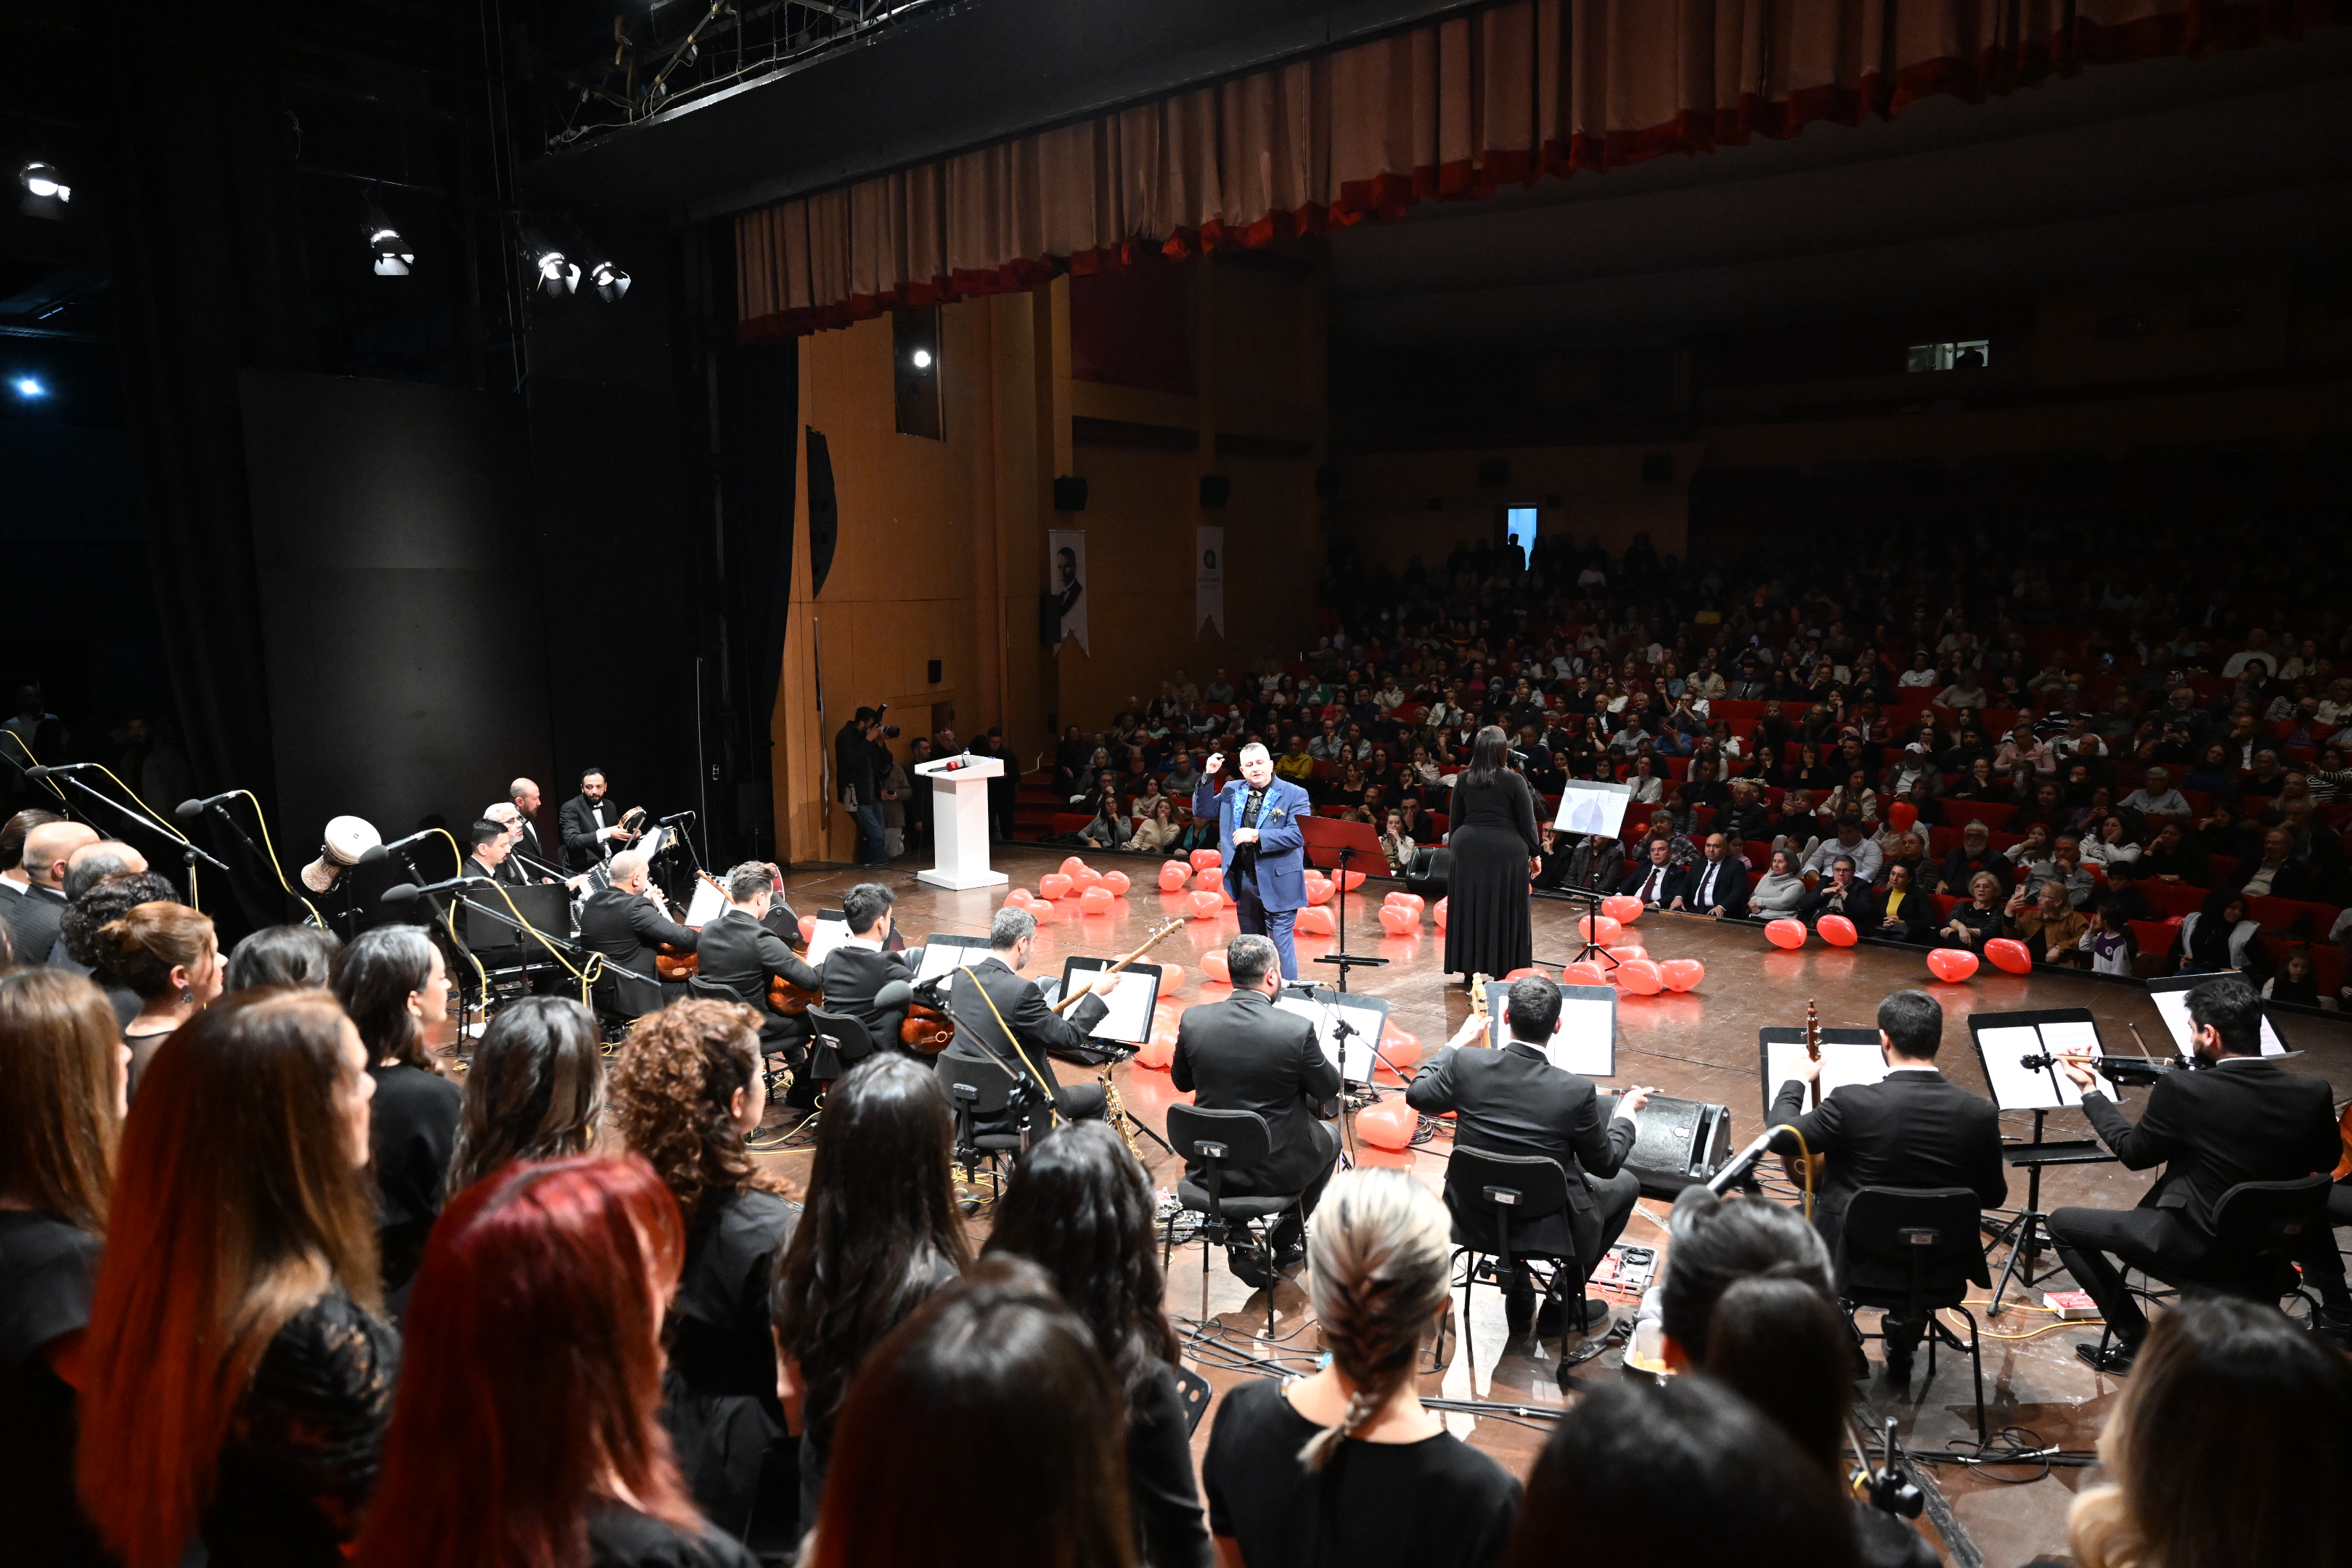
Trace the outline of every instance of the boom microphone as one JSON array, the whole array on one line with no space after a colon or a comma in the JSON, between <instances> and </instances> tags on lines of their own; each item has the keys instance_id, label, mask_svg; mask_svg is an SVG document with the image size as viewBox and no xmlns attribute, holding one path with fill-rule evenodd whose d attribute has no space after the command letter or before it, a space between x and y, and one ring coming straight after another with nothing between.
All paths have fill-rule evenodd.
<instances>
[{"instance_id":1,"label":"boom microphone","mask_svg":"<svg viewBox=\"0 0 2352 1568\"><path fill-rule=\"evenodd\" d=\"M1735 1155L1710 1178L1706 1184L1708 1191L1720 1196L1750 1171L1756 1163L1768 1152L1771 1140L1779 1129L1777 1125L1766 1131Z\"/></svg>"},{"instance_id":2,"label":"boom microphone","mask_svg":"<svg viewBox=\"0 0 2352 1568\"><path fill-rule=\"evenodd\" d=\"M689 809L658 819L657 826L671 826L694 819L697 814Z\"/></svg>"},{"instance_id":3,"label":"boom microphone","mask_svg":"<svg viewBox=\"0 0 2352 1568\"><path fill-rule=\"evenodd\" d=\"M233 790L201 799L191 799L182 802L174 810L175 818L184 823L194 823L208 808L225 804L241 795L242 791Z\"/></svg>"},{"instance_id":4,"label":"boom microphone","mask_svg":"<svg viewBox=\"0 0 2352 1568\"><path fill-rule=\"evenodd\" d=\"M25 776L32 778L44 778L54 775L89 769L99 765L91 763L69 763L36 766L23 770Z\"/></svg>"},{"instance_id":5,"label":"boom microphone","mask_svg":"<svg viewBox=\"0 0 2352 1568\"><path fill-rule=\"evenodd\" d=\"M410 883L397 884L386 889L379 899L379 907L386 909L402 908L425 896L448 892L470 886L495 886L491 879L474 877L461 877L421 886Z\"/></svg>"}]
</instances>

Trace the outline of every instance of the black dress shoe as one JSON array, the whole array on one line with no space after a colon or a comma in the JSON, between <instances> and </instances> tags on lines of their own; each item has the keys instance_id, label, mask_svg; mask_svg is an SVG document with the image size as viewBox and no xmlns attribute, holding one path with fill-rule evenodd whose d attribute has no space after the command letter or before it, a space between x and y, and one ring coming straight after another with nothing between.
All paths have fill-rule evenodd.
<instances>
[{"instance_id":1,"label":"black dress shoe","mask_svg":"<svg viewBox=\"0 0 2352 1568\"><path fill-rule=\"evenodd\" d=\"M1269 1267L1269 1260L1255 1249L1234 1247L1228 1249L1229 1268L1235 1277L1255 1289L1270 1289L1277 1277Z\"/></svg>"},{"instance_id":2,"label":"black dress shoe","mask_svg":"<svg viewBox=\"0 0 2352 1568\"><path fill-rule=\"evenodd\" d=\"M2103 1352L2095 1344L2080 1344L2076 1346L2076 1356L2095 1371L2110 1376L2125 1376L2131 1371L2136 1360L2137 1345L2117 1342Z\"/></svg>"},{"instance_id":3,"label":"black dress shoe","mask_svg":"<svg viewBox=\"0 0 2352 1568\"><path fill-rule=\"evenodd\" d=\"M1610 1303L1599 1298L1588 1297L1579 1301L1547 1300L1537 1317L1537 1331L1539 1337L1556 1337L1564 1332L1587 1332L1608 1322L1612 1312Z\"/></svg>"},{"instance_id":4,"label":"black dress shoe","mask_svg":"<svg viewBox=\"0 0 2352 1568\"><path fill-rule=\"evenodd\" d=\"M1889 1382L1907 1386L1911 1379L1914 1368L1915 1347L1888 1343L1885 1347L1885 1373Z\"/></svg>"}]
</instances>

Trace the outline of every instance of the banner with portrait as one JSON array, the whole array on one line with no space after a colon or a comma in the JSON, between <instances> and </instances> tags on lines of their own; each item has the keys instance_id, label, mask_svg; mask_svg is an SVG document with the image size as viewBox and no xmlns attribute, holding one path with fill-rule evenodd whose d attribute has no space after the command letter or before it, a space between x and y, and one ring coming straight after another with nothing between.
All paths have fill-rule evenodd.
<instances>
[{"instance_id":1,"label":"banner with portrait","mask_svg":"<svg viewBox=\"0 0 2352 1568\"><path fill-rule=\"evenodd\" d=\"M1213 625L1220 637L1224 636L1223 551L1225 531L1222 525L1200 525L1196 531L1196 636L1203 620Z\"/></svg>"},{"instance_id":2,"label":"banner with portrait","mask_svg":"<svg viewBox=\"0 0 2352 1568\"><path fill-rule=\"evenodd\" d=\"M1055 645L1074 639L1083 651L1090 653L1087 600L1084 592L1087 576L1086 535L1083 530L1049 530L1047 596L1057 630Z\"/></svg>"}]
</instances>

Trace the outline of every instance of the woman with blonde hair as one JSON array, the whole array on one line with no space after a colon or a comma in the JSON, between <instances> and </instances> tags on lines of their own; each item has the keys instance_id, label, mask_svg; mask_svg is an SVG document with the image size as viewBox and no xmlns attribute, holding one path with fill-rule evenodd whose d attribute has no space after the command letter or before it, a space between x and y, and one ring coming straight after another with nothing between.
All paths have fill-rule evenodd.
<instances>
[{"instance_id":1,"label":"woman with blonde hair","mask_svg":"<svg viewBox=\"0 0 2352 1568\"><path fill-rule=\"evenodd\" d=\"M124 1568L174 1568L199 1537L215 1568L296 1564L339 1568L372 1489L397 1356L397 1337L381 1317L374 1204L365 1178L373 1084L358 1034L331 996L310 991L258 991L199 1014L158 1052L128 1117L84 1352L78 1481L84 1508Z\"/></svg>"},{"instance_id":2,"label":"woman with blonde hair","mask_svg":"<svg viewBox=\"0 0 2352 1568\"><path fill-rule=\"evenodd\" d=\"M1361 1568L1485 1564L1496 1561L1511 1533L1520 1487L1497 1463L1453 1436L1418 1397L1415 1364L1447 1305L1451 1251L1449 1216L1438 1196L1404 1171L1362 1167L1334 1177L1318 1208L1309 1246L1308 1294L1331 1359L1318 1373L1292 1383L1246 1382L1230 1390L1219 1410L1202 1470L1220 1568L1332 1562Z\"/></svg>"},{"instance_id":3,"label":"woman with blonde hair","mask_svg":"<svg viewBox=\"0 0 2352 1568\"><path fill-rule=\"evenodd\" d=\"M135 905L118 919L100 927L93 939L97 960L92 977L103 985L125 987L141 998L141 1010L121 1032L132 1052L129 1083L135 1095L148 1064L166 1038L222 993L225 970L212 921L195 910L174 902L159 900Z\"/></svg>"}]
</instances>

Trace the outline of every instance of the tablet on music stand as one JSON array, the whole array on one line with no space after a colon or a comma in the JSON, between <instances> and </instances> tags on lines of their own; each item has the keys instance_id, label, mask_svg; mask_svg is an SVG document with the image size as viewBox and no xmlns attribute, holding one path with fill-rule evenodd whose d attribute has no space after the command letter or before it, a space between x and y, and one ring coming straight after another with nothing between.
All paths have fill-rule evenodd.
<instances>
[{"instance_id":1,"label":"tablet on music stand","mask_svg":"<svg viewBox=\"0 0 2352 1568\"><path fill-rule=\"evenodd\" d=\"M2259 991L2259 986L2240 972L2221 972L2152 979L2146 983L2150 994L2183 1059L2194 1055L2193 1026L2188 1012L2188 994L2200 984L2224 976L2239 979ZM2263 1057L2286 1056L2288 1049L2273 1025L2265 1006L2261 1022Z\"/></svg>"},{"instance_id":2,"label":"tablet on music stand","mask_svg":"<svg viewBox=\"0 0 2352 1568\"><path fill-rule=\"evenodd\" d=\"M1562 1010L1544 1052L1553 1066L1585 1078L1614 1078L1614 1044L1618 992L1614 986L1561 985ZM1505 1015L1510 984L1491 978L1487 983L1488 1043L1497 1049L1507 1042Z\"/></svg>"},{"instance_id":3,"label":"tablet on music stand","mask_svg":"<svg viewBox=\"0 0 2352 1568\"><path fill-rule=\"evenodd\" d=\"M1386 1028L1390 1006L1387 998L1323 987L1287 987L1275 1001L1276 1008L1309 1020L1324 1055L1339 1070L1345 1082L1370 1084L1377 1066L1377 1047ZM1342 1039L1337 1026L1343 1020L1351 1031Z\"/></svg>"},{"instance_id":4,"label":"tablet on music stand","mask_svg":"<svg viewBox=\"0 0 2352 1568\"><path fill-rule=\"evenodd\" d=\"M844 910L820 909L815 918L804 961L813 969L821 970L833 951L843 943L850 935Z\"/></svg>"},{"instance_id":5,"label":"tablet on music stand","mask_svg":"<svg viewBox=\"0 0 2352 1568\"><path fill-rule=\"evenodd\" d=\"M1874 1084L1885 1077L1886 1068L1876 1028L1823 1027L1818 1031L1822 1064L1819 1099L1825 1100L1843 1086ZM1805 1030L1799 1026L1773 1026L1759 1029L1762 1102L1767 1118L1782 1085L1802 1078L1809 1062L1804 1045Z\"/></svg>"},{"instance_id":6,"label":"tablet on music stand","mask_svg":"<svg viewBox=\"0 0 2352 1568\"><path fill-rule=\"evenodd\" d=\"M916 984L919 984L948 976L960 967L976 963L987 957L992 950L988 938L935 932L927 937L922 949L923 957L918 970Z\"/></svg>"},{"instance_id":7,"label":"tablet on music stand","mask_svg":"<svg viewBox=\"0 0 2352 1568\"><path fill-rule=\"evenodd\" d=\"M1967 1022L1995 1105L2001 1110L2043 1110L2081 1106L2084 1093L2056 1063L2039 1068L2025 1067L2022 1058L2059 1055L2104 1056L2104 1050L2091 1012L2084 1007L1969 1015ZM2115 1084L2099 1074L2096 1091L2112 1101L2122 1098Z\"/></svg>"},{"instance_id":8,"label":"tablet on music stand","mask_svg":"<svg viewBox=\"0 0 2352 1568\"><path fill-rule=\"evenodd\" d=\"M1088 1031L1091 1038L1139 1046L1149 1042L1162 971L1159 965L1133 963L1119 972L1102 994L1109 1011ZM1106 970L1113 961L1098 957L1071 955L1066 959L1057 995L1067 995L1075 976Z\"/></svg>"},{"instance_id":9,"label":"tablet on music stand","mask_svg":"<svg viewBox=\"0 0 2352 1568\"><path fill-rule=\"evenodd\" d=\"M1613 838L1621 837L1624 816L1631 804L1633 787L1631 784L1569 779L1563 783L1559 806L1553 826L1557 830L1580 834L1599 834Z\"/></svg>"}]
</instances>

